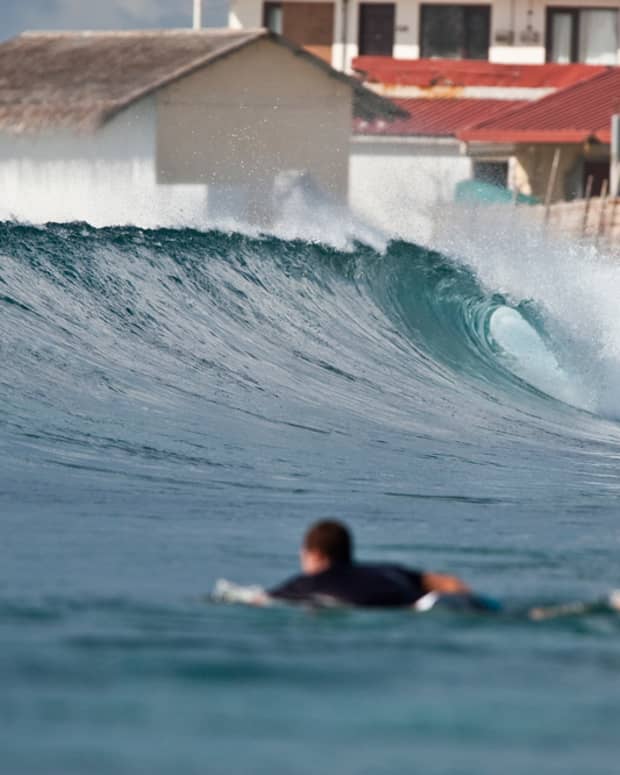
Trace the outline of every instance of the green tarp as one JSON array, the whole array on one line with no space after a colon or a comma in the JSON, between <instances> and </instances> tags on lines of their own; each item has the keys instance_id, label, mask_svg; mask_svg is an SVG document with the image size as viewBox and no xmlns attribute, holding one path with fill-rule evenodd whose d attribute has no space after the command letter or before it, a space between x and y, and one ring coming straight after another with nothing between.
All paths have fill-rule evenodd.
<instances>
[{"instance_id":1,"label":"green tarp","mask_svg":"<svg viewBox=\"0 0 620 775\"><path fill-rule=\"evenodd\" d=\"M462 203L488 204L509 203L514 203L515 199L514 192L504 187L497 186L487 182L473 179L460 181L456 186L455 191L455 201ZM526 204L531 205L540 203L536 197L524 195L519 193L516 198L517 204Z\"/></svg>"}]
</instances>

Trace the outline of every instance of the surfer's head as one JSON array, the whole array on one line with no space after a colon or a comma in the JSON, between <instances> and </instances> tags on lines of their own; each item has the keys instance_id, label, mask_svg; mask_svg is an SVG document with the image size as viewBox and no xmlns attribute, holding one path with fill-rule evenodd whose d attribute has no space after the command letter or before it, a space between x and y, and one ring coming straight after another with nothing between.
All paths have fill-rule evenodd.
<instances>
[{"instance_id":1,"label":"surfer's head","mask_svg":"<svg viewBox=\"0 0 620 775\"><path fill-rule=\"evenodd\" d=\"M322 572L337 564L351 564L353 555L351 534L345 525L335 520L323 520L314 524L305 535L300 555L302 569L304 573L312 575Z\"/></svg>"}]
</instances>

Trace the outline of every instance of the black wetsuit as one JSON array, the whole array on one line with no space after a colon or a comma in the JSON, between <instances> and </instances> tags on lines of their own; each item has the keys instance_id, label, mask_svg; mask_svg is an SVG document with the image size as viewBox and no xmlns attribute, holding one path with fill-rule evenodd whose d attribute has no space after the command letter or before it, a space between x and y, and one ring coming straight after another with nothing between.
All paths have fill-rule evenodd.
<instances>
[{"instance_id":1,"label":"black wetsuit","mask_svg":"<svg viewBox=\"0 0 620 775\"><path fill-rule=\"evenodd\" d=\"M318 574L296 576L268 592L271 597L295 602L326 603L333 601L350 605L369 607L386 607L409 606L414 603L428 591L424 587L422 573L395 565L356 564L338 564Z\"/></svg>"}]
</instances>

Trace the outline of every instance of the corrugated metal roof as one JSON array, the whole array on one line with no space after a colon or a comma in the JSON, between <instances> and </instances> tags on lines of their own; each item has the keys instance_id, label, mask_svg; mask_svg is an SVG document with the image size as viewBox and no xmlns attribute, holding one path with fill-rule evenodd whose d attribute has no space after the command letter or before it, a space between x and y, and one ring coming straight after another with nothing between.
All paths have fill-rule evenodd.
<instances>
[{"instance_id":1,"label":"corrugated metal roof","mask_svg":"<svg viewBox=\"0 0 620 775\"><path fill-rule=\"evenodd\" d=\"M582 64L501 64L475 60L461 60L427 59L407 60L384 57L361 56L353 59L353 69L362 74L368 83L429 88L440 86L464 87L469 86L485 86L521 88L562 88L591 77L605 70L605 67Z\"/></svg>"},{"instance_id":2,"label":"corrugated metal roof","mask_svg":"<svg viewBox=\"0 0 620 775\"><path fill-rule=\"evenodd\" d=\"M457 136L467 141L506 143L580 143L592 137L607 144L610 140L610 126L612 114L620 111L620 68L612 67L590 79L559 91L536 102L529 103L507 114L493 117L474 126L463 128Z\"/></svg>"},{"instance_id":3,"label":"corrugated metal roof","mask_svg":"<svg viewBox=\"0 0 620 775\"><path fill-rule=\"evenodd\" d=\"M495 117L511 112L527 103L521 100L461 99L436 99L415 98L411 99L393 99L397 106L408 113L410 117L389 122L378 120L370 121L354 120L354 133L360 135L411 136L425 136L446 137L455 136L459 130L474 126L484 119Z\"/></svg>"}]
</instances>

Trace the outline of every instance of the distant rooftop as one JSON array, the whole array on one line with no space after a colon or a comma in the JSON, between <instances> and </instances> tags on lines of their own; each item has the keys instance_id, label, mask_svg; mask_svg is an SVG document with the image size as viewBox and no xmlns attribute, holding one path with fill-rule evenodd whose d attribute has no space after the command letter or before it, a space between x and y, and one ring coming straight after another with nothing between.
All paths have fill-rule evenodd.
<instances>
[{"instance_id":1,"label":"distant rooftop","mask_svg":"<svg viewBox=\"0 0 620 775\"><path fill-rule=\"evenodd\" d=\"M355 93L356 113L368 117L398 115L398 110L391 102L372 93L363 87L358 80L338 72L318 58L264 29L245 30L206 29L197 31L190 30L90 32L29 32L0 45L0 128L14 132L39 131L53 127L69 127L73 129L95 130L132 103L264 37L288 48L334 78L348 83Z\"/></svg>"},{"instance_id":2,"label":"distant rooftop","mask_svg":"<svg viewBox=\"0 0 620 775\"><path fill-rule=\"evenodd\" d=\"M536 102L529 103L509 113L490 118L471 128L463 128L458 137L469 142L514 143L581 143L592 139L602 143L610 143L610 127L612 115L620 112L620 68L610 66L594 77L550 95Z\"/></svg>"},{"instance_id":3,"label":"distant rooftop","mask_svg":"<svg viewBox=\"0 0 620 775\"><path fill-rule=\"evenodd\" d=\"M77 127L83 129L95 129L130 104L163 86L261 37L265 31L199 31L177 31L119 32L29 32L0 45L0 128L8 128L14 131L35 131L53 126Z\"/></svg>"},{"instance_id":4,"label":"distant rooftop","mask_svg":"<svg viewBox=\"0 0 620 775\"><path fill-rule=\"evenodd\" d=\"M367 83L395 86L413 86L430 89L436 87L457 88L470 87L495 87L541 89L556 89L563 88L592 77L604 71L606 67L581 64L499 64L486 61L472 60L422 59L406 60L389 57L360 56L353 60L353 69L362 75Z\"/></svg>"},{"instance_id":5,"label":"distant rooftop","mask_svg":"<svg viewBox=\"0 0 620 775\"><path fill-rule=\"evenodd\" d=\"M409 114L408 118L400 119L390 122L380 120L368 121L356 119L354 123L354 134L359 135L382 136L403 136L454 137L460 131L477 124L483 120L508 114L517 108L530 103L524 101L488 99L440 99L414 98L412 99L393 99L395 103Z\"/></svg>"}]
</instances>

